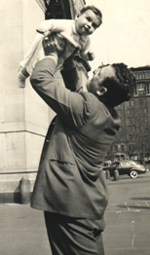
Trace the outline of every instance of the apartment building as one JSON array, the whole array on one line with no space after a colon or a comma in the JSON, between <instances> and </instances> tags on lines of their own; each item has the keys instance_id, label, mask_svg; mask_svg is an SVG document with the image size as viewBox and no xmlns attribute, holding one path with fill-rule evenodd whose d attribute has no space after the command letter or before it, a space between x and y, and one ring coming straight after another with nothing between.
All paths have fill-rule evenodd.
<instances>
[{"instance_id":1,"label":"apartment building","mask_svg":"<svg viewBox=\"0 0 150 255\"><path fill-rule=\"evenodd\" d=\"M108 153L108 158L113 158L114 153L119 152L124 152L128 154L131 158L135 159L139 159L143 160L144 157L150 157L150 66L143 66L139 67L135 67L130 70L134 73L136 80L136 86L134 91L134 95L129 102L126 102L119 106L117 108L121 122L121 126L116 138L116 139Z\"/></svg>"}]
</instances>

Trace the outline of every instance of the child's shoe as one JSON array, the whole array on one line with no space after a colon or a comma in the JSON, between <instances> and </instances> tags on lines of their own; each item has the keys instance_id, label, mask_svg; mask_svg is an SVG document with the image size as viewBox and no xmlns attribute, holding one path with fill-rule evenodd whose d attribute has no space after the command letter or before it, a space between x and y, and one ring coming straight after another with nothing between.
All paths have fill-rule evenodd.
<instances>
[{"instance_id":1,"label":"child's shoe","mask_svg":"<svg viewBox=\"0 0 150 255\"><path fill-rule=\"evenodd\" d=\"M19 73L18 78L18 87L21 88L25 88L25 82L26 78L23 74Z\"/></svg>"}]
</instances>

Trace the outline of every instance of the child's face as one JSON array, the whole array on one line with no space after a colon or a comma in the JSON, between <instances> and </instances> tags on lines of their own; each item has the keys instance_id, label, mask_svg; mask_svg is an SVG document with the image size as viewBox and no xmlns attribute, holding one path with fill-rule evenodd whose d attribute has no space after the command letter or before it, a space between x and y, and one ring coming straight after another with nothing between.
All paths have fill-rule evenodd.
<instances>
[{"instance_id":1,"label":"child's face","mask_svg":"<svg viewBox=\"0 0 150 255\"><path fill-rule=\"evenodd\" d=\"M76 29L79 35L89 35L93 33L96 29L97 28L100 26L101 22L99 16L96 15L93 11L89 10L86 11L82 14L80 14L76 21Z\"/></svg>"}]
</instances>

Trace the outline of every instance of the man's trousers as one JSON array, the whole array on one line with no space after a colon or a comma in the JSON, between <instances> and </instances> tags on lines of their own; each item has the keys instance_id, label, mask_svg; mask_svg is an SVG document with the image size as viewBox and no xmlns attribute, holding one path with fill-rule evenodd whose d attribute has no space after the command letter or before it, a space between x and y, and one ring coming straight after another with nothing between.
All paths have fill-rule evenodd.
<instances>
[{"instance_id":1,"label":"man's trousers","mask_svg":"<svg viewBox=\"0 0 150 255\"><path fill-rule=\"evenodd\" d=\"M104 220L95 220L76 218L65 216L58 214L48 212L44 212L47 231L49 240L53 255L104 255L103 243L102 238L102 232L104 229Z\"/></svg>"}]
</instances>

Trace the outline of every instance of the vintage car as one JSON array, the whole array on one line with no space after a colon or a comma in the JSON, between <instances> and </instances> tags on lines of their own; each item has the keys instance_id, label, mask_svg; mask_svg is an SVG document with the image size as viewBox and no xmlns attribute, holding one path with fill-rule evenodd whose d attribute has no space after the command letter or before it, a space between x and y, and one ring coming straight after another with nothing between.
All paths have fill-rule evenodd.
<instances>
[{"instance_id":1,"label":"vintage car","mask_svg":"<svg viewBox=\"0 0 150 255\"><path fill-rule=\"evenodd\" d=\"M143 165L139 164L134 161L130 160L124 160L120 161L116 161L112 162L110 166L106 169L104 170L108 170L110 172L110 176L114 176L114 171L117 170L118 170L120 176L121 175L127 174L132 178L137 178L138 174L144 174L146 173L146 169Z\"/></svg>"}]
</instances>

